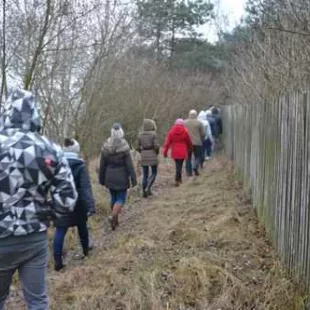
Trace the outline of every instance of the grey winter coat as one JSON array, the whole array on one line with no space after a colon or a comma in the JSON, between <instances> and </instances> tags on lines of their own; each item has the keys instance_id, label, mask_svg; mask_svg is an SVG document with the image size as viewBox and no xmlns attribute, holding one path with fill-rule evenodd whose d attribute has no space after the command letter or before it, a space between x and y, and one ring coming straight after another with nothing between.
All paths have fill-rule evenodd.
<instances>
[{"instance_id":1,"label":"grey winter coat","mask_svg":"<svg viewBox=\"0 0 310 310\"><path fill-rule=\"evenodd\" d=\"M134 168L133 162L131 157L130 150L129 146L126 140L122 139L114 140L111 137L103 146L101 155L99 173L99 183L109 189L114 190L126 190L132 186L135 186L137 183L136 174Z\"/></svg>"},{"instance_id":2,"label":"grey winter coat","mask_svg":"<svg viewBox=\"0 0 310 310\"><path fill-rule=\"evenodd\" d=\"M156 126L154 121L147 119L145 119L143 125L143 131L139 134L138 139L138 146L137 151L141 153L141 165L144 166L149 166L158 165L158 156L160 148L158 141L156 130Z\"/></svg>"},{"instance_id":3,"label":"grey winter coat","mask_svg":"<svg viewBox=\"0 0 310 310\"><path fill-rule=\"evenodd\" d=\"M203 124L197 119L187 119L185 122L185 126L189 131L190 136L193 144L195 146L202 146L205 138L205 130Z\"/></svg>"}]
</instances>

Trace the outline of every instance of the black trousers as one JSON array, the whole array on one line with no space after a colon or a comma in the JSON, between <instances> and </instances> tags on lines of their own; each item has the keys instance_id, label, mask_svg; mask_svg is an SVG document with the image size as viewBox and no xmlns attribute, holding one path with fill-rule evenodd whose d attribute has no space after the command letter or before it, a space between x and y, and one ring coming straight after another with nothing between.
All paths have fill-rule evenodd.
<instances>
[{"instance_id":1,"label":"black trousers","mask_svg":"<svg viewBox=\"0 0 310 310\"><path fill-rule=\"evenodd\" d=\"M176 175L175 179L177 183L182 181L182 173L184 161L184 159L175 159Z\"/></svg>"}]
</instances>

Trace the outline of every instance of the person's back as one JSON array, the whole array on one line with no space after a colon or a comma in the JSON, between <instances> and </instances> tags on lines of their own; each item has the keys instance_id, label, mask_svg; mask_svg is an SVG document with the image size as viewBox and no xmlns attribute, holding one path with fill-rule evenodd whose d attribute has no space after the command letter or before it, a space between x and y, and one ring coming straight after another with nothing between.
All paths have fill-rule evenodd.
<instances>
[{"instance_id":1,"label":"person's back","mask_svg":"<svg viewBox=\"0 0 310 310\"><path fill-rule=\"evenodd\" d=\"M214 107L212 110L212 115L216 123L217 129L217 136L221 135L223 133L222 120L220 113L220 110L218 108Z\"/></svg>"},{"instance_id":2,"label":"person's back","mask_svg":"<svg viewBox=\"0 0 310 310\"><path fill-rule=\"evenodd\" d=\"M154 121L146 118L143 122L143 130L139 133L138 138L138 146L137 150L141 155L141 159L140 163L142 167L143 171L143 185L142 183L143 191L143 195L145 199L152 194L152 187L156 179L158 166L159 162L158 157L160 147L158 142L156 130L156 125ZM151 168L152 173L149 178L149 168Z\"/></svg>"},{"instance_id":3,"label":"person's back","mask_svg":"<svg viewBox=\"0 0 310 310\"><path fill-rule=\"evenodd\" d=\"M207 113L205 111L201 111L198 116L198 120L203 124L205 132L205 140L208 139L212 139L212 135L211 128L210 124L207 118Z\"/></svg>"},{"instance_id":4,"label":"person's back","mask_svg":"<svg viewBox=\"0 0 310 310\"><path fill-rule=\"evenodd\" d=\"M48 309L45 279L45 270L47 262L47 241L46 232L50 218L54 216L60 216L73 210L77 196L71 171L59 148L40 135L40 119L33 96L30 92L15 90L11 95L5 105L0 120L0 225L0 310L4 308L4 302L9 292L10 285L14 272L18 270L23 283L24 293L29 309ZM52 199L52 203L48 203L49 193ZM37 278L34 285L33 277Z\"/></svg>"},{"instance_id":5,"label":"person's back","mask_svg":"<svg viewBox=\"0 0 310 310\"><path fill-rule=\"evenodd\" d=\"M204 145L203 144L203 141L205 137L205 132L203 124L197 119L197 113L193 113L185 122L185 127L188 129L193 145L200 146Z\"/></svg>"},{"instance_id":6,"label":"person's back","mask_svg":"<svg viewBox=\"0 0 310 310\"><path fill-rule=\"evenodd\" d=\"M217 137L218 133L218 129L217 122L214 116L213 116L211 111L209 110L207 111L206 112L207 120L208 120L210 125L211 131L213 137Z\"/></svg>"},{"instance_id":7,"label":"person's back","mask_svg":"<svg viewBox=\"0 0 310 310\"><path fill-rule=\"evenodd\" d=\"M165 157L167 156L169 148L171 148L171 157L174 159L187 159L189 153L192 149L192 143L189 135L188 130L184 125L184 121L180 119L178 119L176 123L172 127L169 131L166 139L163 152Z\"/></svg>"},{"instance_id":8,"label":"person's back","mask_svg":"<svg viewBox=\"0 0 310 310\"><path fill-rule=\"evenodd\" d=\"M213 139L212 131L210 123L207 117L207 112L203 111L201 111L198 116L198 120L201 121L204 126L205 131L206 135L204 140L203 143L204 152L203 153L201 165L203 166L205 160L209 160L211 156L212 149Z\"/></svg>"},{"instance_id":9,"label":"person's back","mask_svg":"<svg viewBox=\"0 0 310 310\"><path fill-rule=\"evenodd\" d=\"M187 129L184 125L184 119L177 119L175 123L169 131L166 138L163 150L164 157L167 157L169 149L171 148L171 157L174 159L176 168L175 185L178 186L182 183L182 173L184 160L188 158L192 151L193 146Z\"/></svg>"},{"instance_id":10,"label":"person's back","mask_svg":"<svg viewBox=\"0 0 310 310\"><path fill-rule=\"evenodd\" d=\"M54 239L54 250L55 270L58 271L64 267L63 260L63 245L66 234L69 227L77 226L84 256L87 256L89 251L89 234L87 225L88 215L95 213L95 202L93 196L89 174L85 162L80 157L80 145L75 139L66 138L64 145L64 154L68 162L73 175L78 194L78 198L76 204L74 212L54 221L54 225L56 228Z\"/></svg>"},{"instance_id":11,"label":"person's back","mask_svg":"<svg viewBox=\"0 0 310 310\"><path fill-rule=\"evenodd\" d=\"M130 148L128 143L124 138L124 132L120 124L115 123L111 130L111 137L103 144L101 155L99 173L99 183L110 190L112 215L109 219L113 230L118 226L119 222L118 218L122 207L125 204L128 188L137 184L135 172L130 152Z\"/></svg>"},{"instance_id":12,"label":"person's back","mask_svg":"<svg viewBox=\"0 0 310 310\"><path fill-rule=\"evenodd\" d=\"M159 144L157 140L156 125L154 121L149 119L145 119L143 123L143 130L139 133L138 138L138 150L141 154L141 165L144 166L151 166L156 165L158 164Z\"/></svg>"},{"instance_id":13,"label":"person's back","mask_svg":"<svg viewBox=\"0 0 310 310\"><path fill-rule=\"evenodd\" d=\"M199 176L199 167L201 163L201 159L203 155L203 143L206 133L205 135L205 130L203 125L202 122L197 119L197 111L193 110L192 109L189 113L189 117L190 118L185 121L185 127L187 127L193 146L193 152L195 160L194 169L193 169L192 164L192 154L190 154L190 155L186 162L186 168L188 176L192 176L192 170L195 170L194 171L195 175Z\"/></svg>"},{"instance_id":14,"label":"person's back","mask_svg":"<svg viewBox=\"0 0 310 310\"><path fill-rule=\"evenodd\" d=\"M128 160L130 156L130 149L128 143L124 140L118 144L114 149L112 143L111 146L108 142L104 144L102 151L102 161L104 161L104 165L101 165L100 174L100 184L105 186L110 189L115 190L127 190L130 186L130 178L131 176L127 168Z\"/></svg>"}]
</instances>

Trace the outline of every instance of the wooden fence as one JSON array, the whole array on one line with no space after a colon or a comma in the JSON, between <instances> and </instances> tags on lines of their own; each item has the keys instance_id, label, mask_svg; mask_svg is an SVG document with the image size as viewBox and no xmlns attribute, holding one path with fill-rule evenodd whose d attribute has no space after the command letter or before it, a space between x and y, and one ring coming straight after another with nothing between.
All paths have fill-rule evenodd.
<instances>
[{"instance_id":1,"label":"wooden fence","mask_svg":"<svg viewBox=\"0 0 310 310\"><path fill-rule=\"evenodd\" d=\"M237 170L244 183L246 190L250 192L253 202L253 207L257 209L258 216L265 226L280 254L284 264L290 271L294 275L310 284L310 92L293 94L272 102L266 102L260 105L251 105L247 106L235 105L227 106L222 109L224 130L224 140L226 151L234 162Z\"/></svg>"}]
</instances>

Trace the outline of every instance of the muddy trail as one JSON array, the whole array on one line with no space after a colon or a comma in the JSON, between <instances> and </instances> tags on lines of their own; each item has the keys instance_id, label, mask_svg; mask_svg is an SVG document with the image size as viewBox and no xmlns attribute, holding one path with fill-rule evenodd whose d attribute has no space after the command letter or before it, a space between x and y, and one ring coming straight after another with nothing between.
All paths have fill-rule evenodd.
<instances>
[{"instance_id":1,"label":"muddy trail","mask_svg":"<svg viewBox=\"0 0 310 310\"><path fill-rule=\"evenodd\" d=\"M280 269L277 256L263 230L257 221L249 200L244 195L241 186L236 179L230 163L223 158L218 157L207 164L200 177L186 180L180 188L173 188L173 164L168 161L162 163L153 197L146 200L140 199L139 188L131 191L128 204L122 213L121 225L116 232L112 232L106 219L109 211L108 196L94 181L94 190L98 204L98 214L91 221L92 231L95 247L90 257L84 261L74 259L78 245L73 231L67 238L67 266L65 272L54 273L51 259L48 277L51 309L72 310L92 309L121 310L227 310L304 309L305 299L301 290L290 281ZM20 288L15 286L6 310L24 309Z\"/></svg>"}]
</instances>

